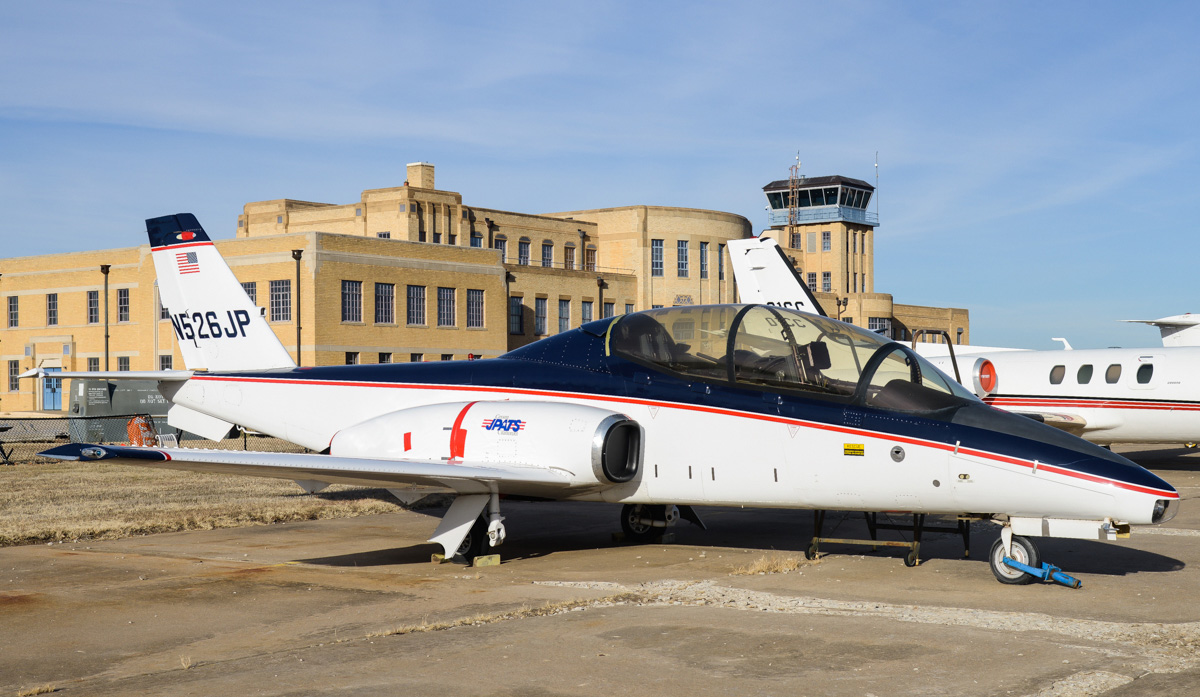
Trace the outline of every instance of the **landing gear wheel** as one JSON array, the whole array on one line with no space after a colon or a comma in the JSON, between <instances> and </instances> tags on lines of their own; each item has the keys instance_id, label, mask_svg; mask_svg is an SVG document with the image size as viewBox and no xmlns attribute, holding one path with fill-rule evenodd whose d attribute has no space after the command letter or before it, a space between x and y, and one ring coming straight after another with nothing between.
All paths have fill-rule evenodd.
<instances>
[{"instance_id":1,"label":"landing gear wheel","mask_svg":"<svg viewBox=\"0 0 1200 697\"><path fill-rule=\"evenodd\" d=\"M1028 584L1038 580L1033 576L1008 566L1002 561L1005 556L1002 539L998 539L992 546L989 558L991 569L994 575L1001 583L1010 584ZM1041 565L1040 554L1032 540L1021 536L1013 535L1011 542L1011 559L1038 569Z\"/></svg>"},{"instance_id":2,"label":"landing gear wheel","mask_svg":"<svg viewBox=\"0 0 1200 697\"><path fill-rule=\"evenodd\" d=\"M475 558L489 553L488 536L487 532L488 526L488 521L486 516L481 515L473 525L456 552L455 556L460 556L470 565Z\"/></svg>"},{"instance_id":3,"label":"landing gear wheel","mask_svg":"<svg viewBox=\"0 0 1200 697\"><path fill-rule=\"evenodd\" d=\"M819 549L817 543L813 542L805 551L805 558L810 561L818 558L819 554Z\"/></svg>"},{"instance_id":4,"label":"landing gear wheel","mask_svg":"<svg viewBox=\"0 0 1200 697\"><path fill-rule=\"evenodd\" d=\"M648 543L656 537L661 536L662 528L656 528L644 520L648 519L661 518L666 507L643 504L625 504L622 509L620 516L620 525L627 541L635 543Z\"/></svg>"},{"instance_id":5,"label":"landing gear wheel","mask_svg":"<svg viewBox=\"0 0 1200 697\"><path fill-rule=\"evenodd\" d=\"M916 549L912 549L904 559L904 563L906 567L913 567L917 566L919 562L918 553Z\"/></svg>"}]
</instances>

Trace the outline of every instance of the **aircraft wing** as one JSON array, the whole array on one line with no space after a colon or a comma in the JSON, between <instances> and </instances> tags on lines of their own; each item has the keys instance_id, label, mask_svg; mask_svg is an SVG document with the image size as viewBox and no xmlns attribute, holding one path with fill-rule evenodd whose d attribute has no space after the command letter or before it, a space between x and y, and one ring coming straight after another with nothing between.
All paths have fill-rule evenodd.
<instances>
[{"instance_id":1,"label":"aircraft wing","mask_svg":"<svg viewBox=\"0 0 1200 697\"><path fill-rule=\"evenodd\" d=\"M1087 431L1087 421L1083 417L1073 414L1005 409L1014 413L1029 417L1041 422L1077 436Z\"/></svg>"},{"instance_id":2,"label":"aircraft wing","mask_svg":"<svg viewBox=\"0 0 1200 697\"><path fill-rule=\"evenodd\" d=\"M433 462L341 457L311 453L306 454L171 448L153 448L75 443L59 446L38 454L50 458L73 461L97 461L175 470L244 475L286 479L302 482L322 482L391 488L411 484L448 488L460 494L487 494L494 485L502 492L568 488L570 484L568 476L545 468L488 463L484 464Z\"/></svg>"}]
</instances>

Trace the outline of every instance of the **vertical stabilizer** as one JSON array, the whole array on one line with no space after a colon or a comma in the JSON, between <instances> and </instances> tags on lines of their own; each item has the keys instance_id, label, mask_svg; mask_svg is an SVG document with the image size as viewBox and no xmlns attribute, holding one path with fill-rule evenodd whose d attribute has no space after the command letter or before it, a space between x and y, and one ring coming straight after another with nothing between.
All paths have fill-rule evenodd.
<instances>
[{"instance_id":1,"label":"vertical stabilizer","mask_svg":"<svg viewBox=\"0 0 1200 697\"><path fill-rule=\"evenodd\" d=\"M737 240L730 240L726 243L742 303L755 303L787 307L824 316L828 316L807 286L802 280L776 241L770 238L759 237Z\"/></svg>"},{"instance_id":2,"label":"vertical stabilizer","mask_svg":"<svg viewBox=\"0 0 1200 697\"><path fill-rule=\"evenodd\" d=\"M162 303L168 310L186 367L191 370L226 371L294 367L294 362L222 258L193 214L183 213L146 220L147 230L158 280Z\"/></svg>"}]
</instances>

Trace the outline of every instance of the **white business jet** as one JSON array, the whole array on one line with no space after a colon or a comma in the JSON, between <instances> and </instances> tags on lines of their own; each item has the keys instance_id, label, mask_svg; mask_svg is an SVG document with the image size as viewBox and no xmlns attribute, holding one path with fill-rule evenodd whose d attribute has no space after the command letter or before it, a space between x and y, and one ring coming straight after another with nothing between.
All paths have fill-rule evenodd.
<instances>
[{"instance_id":1,"label":"white business jet","mask_svg":"<svg viewBox=\"0 0 1200 697\"><path fill-rule=\"evenodd\" d=\"M903 345L819 314L752 304L664 308L596 321L491 359L478 361L297 368L192 215L179 214L146 221L160 289L176 330L187 371L148 372L172 404L169 423L210 438L222 437L233 423L304 445L319 453L295 454L73 444L48 450L49 457L292 479L311 492L333 482L390 488L435 487L458 494L431 538L450 555L478 556L505 540L500 498L622 502L621 524L629 537L640 539L680 517L697 521L693 504L958 515L1002 526L989 560L997 580L1023 584L1056 569L1041 562L1031 537L1050 536L1105 540L1128 533L1130 524L1162 524L1177 512L1179 495L1169 483L1123 457L1034 421L990 408ZM55 377L128 377L127 373L61 373ZM917 563L915 546L905 563Z\"/></svg>"}]
</instances>

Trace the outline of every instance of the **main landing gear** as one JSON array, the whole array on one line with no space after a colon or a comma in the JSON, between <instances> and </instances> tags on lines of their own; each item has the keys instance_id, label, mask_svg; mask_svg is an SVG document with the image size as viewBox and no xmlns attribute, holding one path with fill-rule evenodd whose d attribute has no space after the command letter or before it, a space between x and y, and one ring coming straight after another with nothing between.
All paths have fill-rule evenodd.
<instances>
[{"instance_id":1,"label":"main landing gear","mask_svg":"<svg viewBox=\"0 0 1200 697\"><path fill-rule=\"evenodd\" d=\"M673 527L680 518L688 521L703 529L708 529L694 509L690 506L642 504L627 504L622 507L620 518L620 524L626 540L636 544L652 543L658 541L669 527Z\"/></svg>"}]
</instances>

